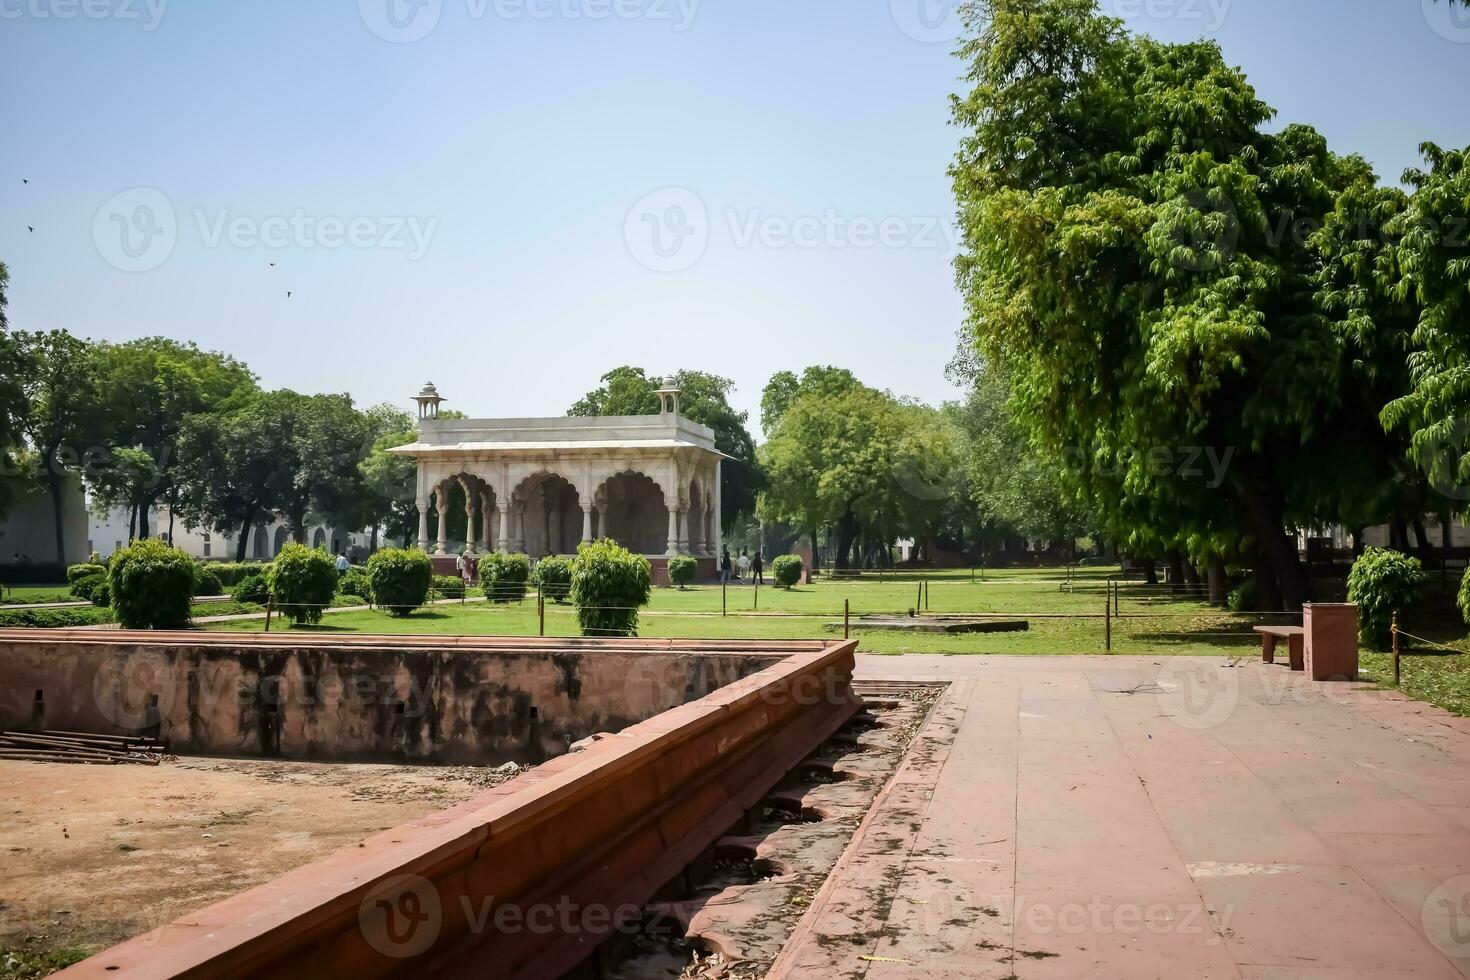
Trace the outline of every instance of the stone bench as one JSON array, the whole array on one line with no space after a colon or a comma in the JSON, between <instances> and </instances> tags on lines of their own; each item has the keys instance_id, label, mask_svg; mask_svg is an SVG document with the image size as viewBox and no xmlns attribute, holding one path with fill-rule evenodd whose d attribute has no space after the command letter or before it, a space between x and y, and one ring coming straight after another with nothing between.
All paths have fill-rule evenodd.
<instances>
[{"instance_id":1,"label":"stone bench","mask_svg":"<svg viewBox=\"0 0 1470 980\"><path fill-rule=\"evenodd\" d=\"M1258 625L1253 628L1262 638L1262 660L1266 663L1274 663L1275 648L1278 640L1285 639L1288 643L1290 670L1299 671L1304 670L1304 643L1305 631L1303 627L1290 626Z\"/></svg>"}]
</instances>

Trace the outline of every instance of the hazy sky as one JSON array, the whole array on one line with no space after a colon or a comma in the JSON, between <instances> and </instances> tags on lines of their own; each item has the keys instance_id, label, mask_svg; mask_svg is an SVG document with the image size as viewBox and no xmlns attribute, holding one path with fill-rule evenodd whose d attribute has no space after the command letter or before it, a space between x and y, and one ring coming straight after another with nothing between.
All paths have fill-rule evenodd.
<instances>
[{"instance_id":1,"label":"hazy sky","mask_svg":"<svg viewBox=\"0 0 1470 980\"><path fill-rule=\"evenodd\" d=\"M164 334L228 351L246 360L268 386L351 392L362 403L406 400L426 379L436 382L455 408L479 415L560 414L613 365L706 369L735 379L737 407L754 410L770 373L811 363L844 364L869 383L936 402L954 395L943 376L962 314L951 276L948 95L958 87L953 9L926 0L33 0L0 0L0 84L6 94L0 146L0 258L11 267L10 316L13 329L62 328L99 339ZM1390 179L1417 160L1418 143L1470 144L1470 16L1424 0L1103 0L1136 29L1169 39L1213 36L1286 121L1315 124L1338 152L1361 151Z\"/></svg>"}]
</instances>

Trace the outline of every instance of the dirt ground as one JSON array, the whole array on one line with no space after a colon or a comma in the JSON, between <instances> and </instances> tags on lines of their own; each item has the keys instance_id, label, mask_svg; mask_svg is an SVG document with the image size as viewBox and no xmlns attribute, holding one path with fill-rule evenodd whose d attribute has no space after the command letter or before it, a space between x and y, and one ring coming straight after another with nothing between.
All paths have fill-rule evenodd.
<instances>
[{"instance_id":1,"label":"dirt ground","mask_svg":"<svg viewBox=\"0 0 1470 980\"><path fill-rule=\"evenodd\" d=\"M190 757L156 766L108 766L0 761L0 947L35 953L81 947L94 952L267 880L384 829L464 800L509 777L490 768L307 763Z\"/></svg>"}]
</instances>

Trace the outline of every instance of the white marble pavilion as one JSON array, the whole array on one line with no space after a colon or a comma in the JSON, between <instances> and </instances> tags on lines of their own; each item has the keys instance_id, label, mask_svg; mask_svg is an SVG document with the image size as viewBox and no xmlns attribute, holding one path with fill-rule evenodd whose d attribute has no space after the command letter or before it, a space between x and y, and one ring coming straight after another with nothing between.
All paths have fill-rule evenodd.
<instances>
[{"instance_id":1,"label":"white marble pavilion","mask_svg":"<svg viewBox=\"0 0 1470 980\"><path fill-rule=\"evenodd\" d=\"M713 429L680 416L679 391L671 381L659 389L661 408L659 415L633 416L487 419L441 419L438 408L443 399L431 383L418 395L419 427L417 442L390 450L417 460L418 545L434 556L448 555L447 520L453 486L462 488L471 552L524 552L533 557L574 553L579 543L607 537L651 560L660 579L667 557L684 554L701 558L701 576L712 575L720 546L720 482L722 454L715 449ZM429 507L439 515L437 541L429 541Z\"/></svg>"}]
</instances>

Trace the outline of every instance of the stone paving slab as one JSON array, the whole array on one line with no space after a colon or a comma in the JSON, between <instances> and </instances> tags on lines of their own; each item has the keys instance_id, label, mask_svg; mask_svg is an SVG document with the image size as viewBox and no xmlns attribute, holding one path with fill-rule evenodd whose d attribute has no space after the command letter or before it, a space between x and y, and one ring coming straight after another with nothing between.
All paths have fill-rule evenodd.
<instances>
[{"instance_id":1,"label":"stone paving slab","mask_svg":"<svg viewBox=\"0 0 1470 980\"><path fill-rule=\"evenodd\" d=\"M952 681L903 767L878 801L783 952L770 976L874 978L1214 977L1265 980L1470 977L1470 725L1437 709L1367 685L1314 683L1280 665L1221 658L860 656L859 678Z\"/></svg>"}]
</instances>

